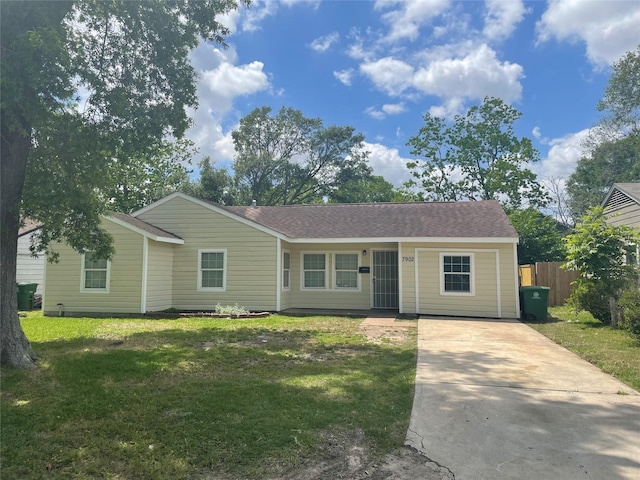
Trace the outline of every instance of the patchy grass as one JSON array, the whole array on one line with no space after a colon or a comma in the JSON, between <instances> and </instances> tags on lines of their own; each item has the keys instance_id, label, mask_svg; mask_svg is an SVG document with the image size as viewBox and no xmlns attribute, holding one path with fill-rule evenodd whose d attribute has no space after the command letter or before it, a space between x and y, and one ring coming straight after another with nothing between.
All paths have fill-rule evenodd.
<instances>
[{"instance_id":1,"label":"patchy grass","mask_svg":"<svg viewBox=\"0 0 640 480\"><path fill-rule=\"evenodd\" d=\"M548 310L551 317L548 321L540 323L529 323L530 326L564 347L590 362L636 390L640 391L640 340L629 332L609 327L596 320L587 312L576 313L567 307L553 307Z\"/></svg>"},{"instance_id":2,"label":"patchy grass","mask_svg":"<svg viewBox=\"0 0 640 480\"><path fill-rule=\"evenodd\" d=\"M367 447L381 456L403 444L411 410L416 359L415 329L407 329L407 336L383 342L370 340L359 328L360 319L322 316L306 317L275 316L248 320L202 318L162 320L134 319L53 318L31 313L22 325L40 359L38 371L1 370L1 436L2 478L38 479L43 478L177 479L184 478L263 478L291 471L313 456L320 442L333 432L363 432Z\"/></svg>"}]
</instances>

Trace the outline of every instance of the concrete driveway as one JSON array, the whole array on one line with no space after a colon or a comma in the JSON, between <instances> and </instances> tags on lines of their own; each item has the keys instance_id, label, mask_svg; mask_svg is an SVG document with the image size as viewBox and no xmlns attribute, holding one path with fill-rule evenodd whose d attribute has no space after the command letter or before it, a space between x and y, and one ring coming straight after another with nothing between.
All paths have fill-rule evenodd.
<instances>
[{"instance_id":1,"label":"concrete driveway","mask_svg":"<svg viewBox=\"0 0 640 480\"><path fill-rule=\"evenodd\" d=\"M415 397L407 442L438 464L449 469L457 480L489 480L640 479L640 394L518 321L513 320L421 318L418 326L419 347Z\"/></svg>"}]
</instances>

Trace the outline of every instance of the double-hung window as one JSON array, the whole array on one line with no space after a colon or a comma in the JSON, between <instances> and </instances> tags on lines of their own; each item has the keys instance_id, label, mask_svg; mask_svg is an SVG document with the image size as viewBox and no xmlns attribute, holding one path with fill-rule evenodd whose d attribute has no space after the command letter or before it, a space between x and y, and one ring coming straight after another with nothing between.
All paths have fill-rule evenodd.
<instances>
[{"instance_id":1,"label":"double-hung window","mask_svg":"<svg viewBox=\"0 0 640 480\"><path fill-rule=\"evenodd\" d=\"M472 266L474 257L470 254L457 255L441 254L442 277L441 278L441 293L450 294L460 294L473 295L474 291Z\"/></svg>"},{"instance_id":2,"label":"double-hung window","mask_svg":"<svg viewBox=\"0 0 640 480\"><path fill-rule=\"evenodd\" d=\"M110 262L106 259L97 257L92 252L88 252L82 255L82 268L81 291L88 292L92 292L109 293Z\"/></svg>"},{"instance_id":3,"label":"double-hung window","mask_svg":"<svg viewBox=\"0 0 640 480\"><path fill-rule=\"evenodd\" d=\"M308 289L322 289L326 288L326 254L322 253L303 253L303 288Z\"/></svg>"},{"instance_id":4,"label":"double-hung window","mask_svg":"<svg viewBox=\"0 0 640 480\"><path fill-rule=\"evenodd\" d=\"M282 290L290 290L290 261L291 257L290 252L284 250L282 257Z\"/></svg>"},{"instance_id":5,"label":"double-hung window","mask_svg":"<svg viewBox=\"0 0 640 480\"><path fill-rule=\"evenodd\" d=\"M335 272L335 276L334 285L336 289L358 289L358 253L336 253L334 258Z\"/></svg>"},{"instance_id":6,"label":"double-hung window","mask_svg":"<svg viewBox=\"0 0 640 480\"><path fill-rule=\"evenodd\" d=\"M199 250L198 257L198 291L226 291L226 250Z\"/></svg>"}]
</instances>

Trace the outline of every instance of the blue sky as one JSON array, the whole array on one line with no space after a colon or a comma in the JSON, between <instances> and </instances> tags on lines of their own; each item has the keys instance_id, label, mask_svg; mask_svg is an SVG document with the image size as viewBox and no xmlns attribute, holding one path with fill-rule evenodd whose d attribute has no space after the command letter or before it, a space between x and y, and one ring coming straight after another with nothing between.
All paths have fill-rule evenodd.
<instances>
[{"instance_id":1,"label":"blue sky","mask_svg":"<svg viewBox=\"0 0 640 480\"><path fill-rule=\"evenodd\" d=\"M410 177L405 163L414 158L406 145L409 138L417 134L426 111L449 119L490 95L502 98L524 114L516 125L517 135L531 137L542 158L533 168L541 181L550 178L564 179L574 171L577 159L583 154L582 140L599 118L596 106L607 84L613 62L640 44L640 0L559 0L530 2L518 0L455 1L443 0L389 0L369 1L255 0L249 9L243 8L220 20L234 32L227 38L228 48L203 43L192 54L192 61L199 75L199 109L190 113L195 122L188 134L203 155L208 155L220 166L230 166L234 153L231 133L242 117L258 106L270 105L275 113L282 105L301 110L306 117L320 117L326 125L350 125L365 135L370 164L377 173L398 187Z\"/></svg>"}]
</instances>

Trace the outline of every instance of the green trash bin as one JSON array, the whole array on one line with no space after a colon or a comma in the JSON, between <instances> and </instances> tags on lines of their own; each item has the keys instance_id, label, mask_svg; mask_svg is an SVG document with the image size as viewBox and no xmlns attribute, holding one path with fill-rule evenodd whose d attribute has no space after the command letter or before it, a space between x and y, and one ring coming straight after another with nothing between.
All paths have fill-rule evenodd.
<instances>
[{"instance_id":1,"label":"green trash bin","mask_svg":"<svg viewBox=\"0 0 640 480\"><path fill-rule=\"evenodd\" d=\"M520 297L522 314L522 318L529 321L546 321L548 314L548 300L550 287L542 286L525 286L520 288Z\"/></svg>"},{"instance_id":2,"label":"green trash bin","mask_svg":"<svg viewBox=\"0 0 640 480\"><path fill-rule=\"evenodd\" d=\"M21 282L17 284L18 310L32 310L34 307L34 295L36 291L38 284L34 283Z\"/></svg>"}]
</instances>

